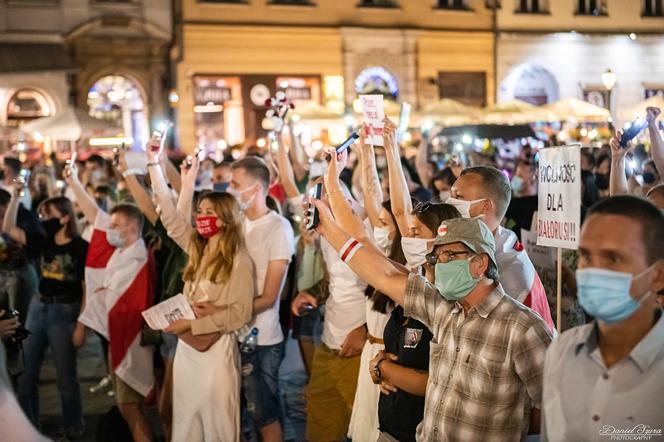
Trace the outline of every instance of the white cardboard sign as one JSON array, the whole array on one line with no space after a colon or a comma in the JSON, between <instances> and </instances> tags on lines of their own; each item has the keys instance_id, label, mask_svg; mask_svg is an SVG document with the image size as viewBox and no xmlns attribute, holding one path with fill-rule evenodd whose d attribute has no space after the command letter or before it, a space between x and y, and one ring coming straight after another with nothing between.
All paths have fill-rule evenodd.
<instances>
[{"instance_id":1,"label":"white cardboard sign","mask_svg":"<svg viewBox=\"0 0 664 442\"><path fill-rule=\"evenodd\" d=\"M403 138L403 134L407 131L409 123L411 111L412 108L410 104L406 102L401 103L399 122L397 130L397 143L401 143Z\"/></svg>"},{"instance_id":2,"label":"white cardboard sign","mask_svg":"<svg viewBox=\"0 0 664 442\"><path fill-rule=\"evenodd\" d=\"M371 129L371 135L367 138L366 142L375 146L383 146L383 134L382 136L384 113L384 104L382 95L360 95L359 98L362 104L363 113L365 122Z\"/></svg>"},{"instance_id":3,"label":"white cardboard sign","mask_svg":"<svg viewBox=\"0 0 664 442\"><path fill-rule=\"evenodd\" d=\"M538 199L537 244L544 246L577 249L580 231L581 194L580 145L545 148L539 151L539 163L538 178L539 182Z\"/></svg>"}]
</instances>

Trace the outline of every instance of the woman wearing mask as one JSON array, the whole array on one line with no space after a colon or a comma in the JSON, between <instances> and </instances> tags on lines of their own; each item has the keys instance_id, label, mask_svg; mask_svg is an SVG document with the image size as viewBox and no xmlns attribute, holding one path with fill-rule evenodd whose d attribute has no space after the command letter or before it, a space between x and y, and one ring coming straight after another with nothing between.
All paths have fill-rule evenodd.
<instances>
[{"instance_id":1,"label":"woman wearing mask","mask_svg":"<svg viewBox=\"0 0 664 442\"><path fill-rule=\"evenodd\" d=\"M32 299L27 317L26 327L32 334L24 341L25 371L19 378L17 391L20 404L35 426L39 425L39 376L45 352L50 348L54 359L62 408L64 437L81 437L84 432L84 425L79 382L77 378L76 349L84 344L85 328L77 319L84 306L83 284L88 243L79 236L74 209L70 200L64 197L54 197L43 201L38 210L46 236L40 259L41 276L38 295Z\"/></svg>"},{"instance_id":2,"label":"woman wearing mask","mask_svg":"<svg viewBox=\"0 0 664 442\"><path fill-rule=\"evenodd\" d=\"M188 254L188 261L183 274L185 296L194 308L197 318L193 320L182 319L174 322L165 330L180 336L175 356L173 373L174 379L172 440L176 442L214 440L235 441L240 439L240 365L239 352L234 332L250 321L252 314L252 304L255 293L254 266L244 245L243 215L235 198L229 194L213 192L203 195L198 202L194 230L189 219L199 161L193 157L191 167L185 171L177 209L173 204L171 192L166 184L160 167L153 154L149 154L149 172L161 210L161 218L169 234ZM206 351L200 351L189 345L184 339L190 333L194 338L219 332L220 336Z\"/></svg>"}]
</instances>

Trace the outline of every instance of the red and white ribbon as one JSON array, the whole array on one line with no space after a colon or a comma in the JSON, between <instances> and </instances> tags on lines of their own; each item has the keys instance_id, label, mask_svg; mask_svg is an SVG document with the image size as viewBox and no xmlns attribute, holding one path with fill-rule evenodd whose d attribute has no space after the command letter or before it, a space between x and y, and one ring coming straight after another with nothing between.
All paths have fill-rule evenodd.
<instances>
[{"instance_id":1,"label":"red and white ribbon","mask_svg":"<svg viewBox=\"0 0 664 442\"><path fill-rule=\"evenodd\" d=\"M349 262L357 251L363 246L358 240L354 238L350 238L340 249L338 255L341 260L345 263Z\"/></svg>"}]
</instances>

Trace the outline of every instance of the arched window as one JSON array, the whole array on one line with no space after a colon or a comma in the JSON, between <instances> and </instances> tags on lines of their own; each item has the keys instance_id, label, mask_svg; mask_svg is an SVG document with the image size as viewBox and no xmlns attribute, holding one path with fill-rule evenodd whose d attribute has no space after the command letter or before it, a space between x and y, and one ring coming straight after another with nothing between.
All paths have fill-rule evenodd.
<instances>
[{"instance_id":1,"label":"arched window","mask_svg":"<svg viewBox=\"0 0 664 442\"><path fill-rule=\"evenodd\" d=\"M88 92L88 99L89 113L93 117L110 121L123 128L125 136L133 138L133 149L143 149L149 137L149 130L145 102L143 95L137 84L131 79L122 75L108 75L97 80Z\"/></svg>"},{"instance_id":2,"label":"arched window","mask_svg":"<svg viewBox=\"0 0 664 442\"><path fill-rule=\"evenodd\" d=\"M43 94L33 89L25 89L17 90L9 101L7 109L7 125L13 127L18 127L21 123L50 115L52 110L48 100Z\"/></svg>"}]
</instances>

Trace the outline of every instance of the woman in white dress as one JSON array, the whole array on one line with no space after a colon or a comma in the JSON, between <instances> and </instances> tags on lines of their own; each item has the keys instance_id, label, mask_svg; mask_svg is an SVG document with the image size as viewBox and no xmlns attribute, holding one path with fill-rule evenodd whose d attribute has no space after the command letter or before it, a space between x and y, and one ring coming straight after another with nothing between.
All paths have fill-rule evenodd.
<instances>
[{"instance_id":1,"label":"woman in white dress","mask_svg":"<svg viewBox=\"0 0 664 442\"><path fill-rule=\"evenodd\" d=\"M371 361L380 351L384 350L383 332L388 321L395 304L388 298L369 286L367 290L366 314L367 326L367 339L362 354L357 386L349 428L348 435L354 442L375 442L379 436L378 405L380 394L379 386L373 383L369 369ZM383 202L374 229L374 239L377 246L391 259L396 262L405 263L405 259L401 248L401 237L388 200Z\"/></svg>"},{"instance_id":2,"label":"woman in white dress","mask_svg":"<svg viewBox=\"0 0 664 442\"><path fill-rule=\"evenodd\" d=\"M187 252L189 259L183 274L185 296L193 306L198 319L190 320L181 319L171 324L167 330L180 336L174 360L173 425L172 442L225 441L240 441L240 391L241 381L239 351L234 332L250 321L255 290L254 267L245 247L243 231L243 215L235 198L229 194L213 192L200 197L196 212L196 229L192 227L190 218L198 161L193 159L191 168L184 173L180 197L176 208L160 167L155 161L150 162L149 171L161 212L162 221L170 236ZM220 332L220 338L206 351L197 350L182 339L187 334L197 336Z\"/></svg>"}]
</instances>

